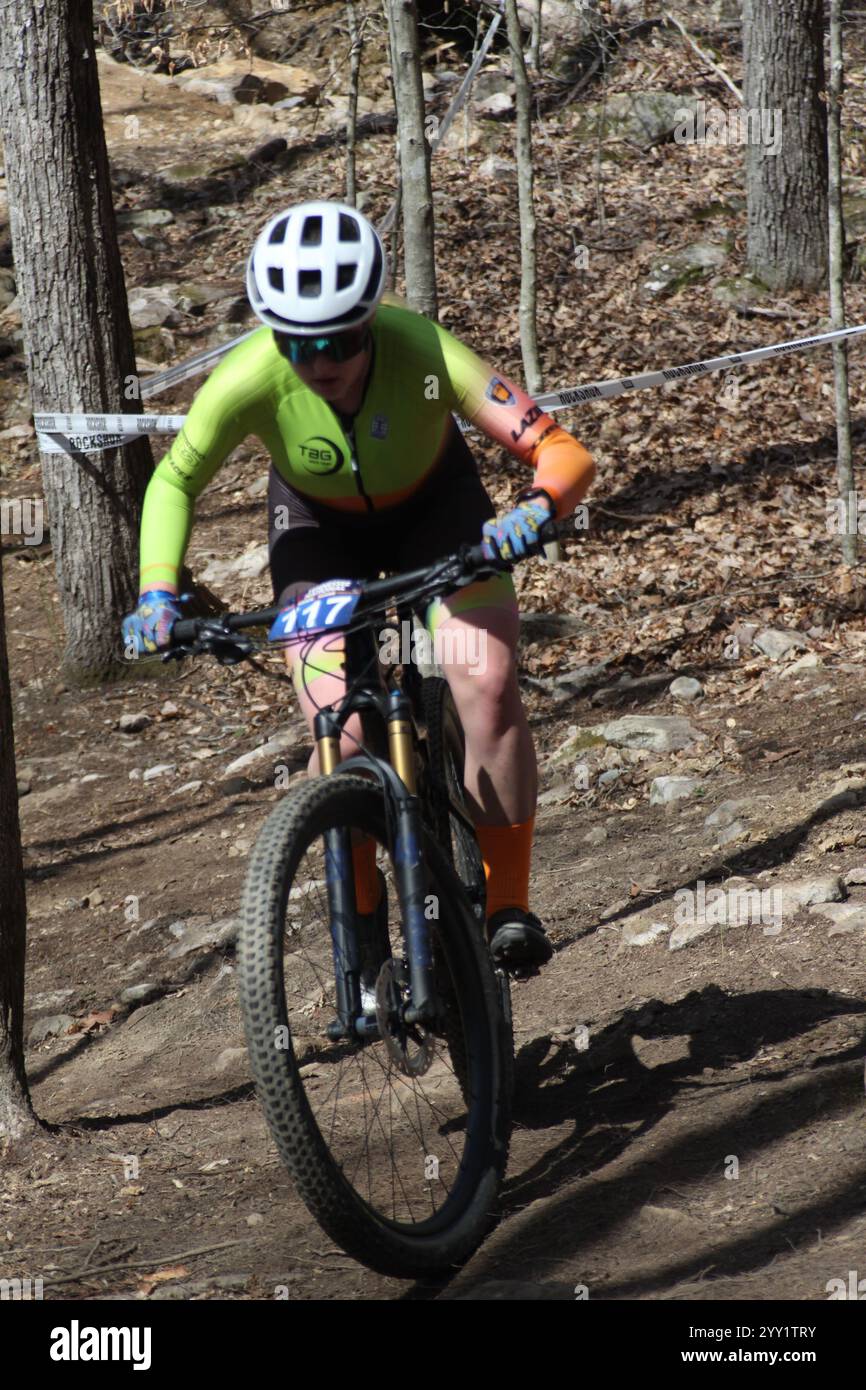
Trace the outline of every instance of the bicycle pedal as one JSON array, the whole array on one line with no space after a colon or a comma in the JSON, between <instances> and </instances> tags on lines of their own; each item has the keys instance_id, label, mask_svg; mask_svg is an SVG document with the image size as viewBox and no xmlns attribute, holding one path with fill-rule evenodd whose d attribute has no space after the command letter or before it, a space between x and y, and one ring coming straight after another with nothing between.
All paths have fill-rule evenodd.
<instances>
[{"instance_id":1,"label":"bicycle pedal","mask_svg":"<svg viewBox=\"0 0 866 1390\"><path fill-rule=\"evenodd\" d=\"M540 975L540 970L537 964L513 962L515 963L504 962L496 967L512 980L523 980Z\"/></svg>"}]
</instances>

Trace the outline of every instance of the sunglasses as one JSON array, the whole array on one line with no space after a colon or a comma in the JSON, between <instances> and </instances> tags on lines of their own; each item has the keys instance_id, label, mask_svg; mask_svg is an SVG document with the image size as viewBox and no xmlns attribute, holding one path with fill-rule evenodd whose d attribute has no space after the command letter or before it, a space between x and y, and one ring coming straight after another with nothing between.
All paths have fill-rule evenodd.
<instances>
[{"instance_id":1,"label":"sunglasses","mask_svg":"<svg viewBox=\"0 0 866 1390\"><path fill-rule=\"evenodd\" d=\"M297 336L274 331L279 350L293 365L310 363L319 354L336 363L344 362L357 355L364 348L369 328L365 325L360 327L335 334L319 337Z\"/></svg>"}]
</instances>

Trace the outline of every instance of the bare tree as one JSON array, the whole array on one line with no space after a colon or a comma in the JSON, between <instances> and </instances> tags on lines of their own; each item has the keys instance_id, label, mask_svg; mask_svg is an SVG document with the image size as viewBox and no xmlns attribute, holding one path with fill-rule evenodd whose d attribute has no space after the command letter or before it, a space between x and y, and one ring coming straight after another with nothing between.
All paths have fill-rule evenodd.
<instances>
[{"instance_id":1,"label":"bare tree","mask_svg":"<svg viewBox=\"0 0 866 1390\"><path fill-rule=\"evenodd\" d=\"M516 126L515 143L517 167L521 257L521 281L519 315L522 360L528 391L534 395L541 389L542 384L537 335L537 242L534 203L534 177L532 143L531 89L525 66L522 32L515 0L505 0L505 10L516 98ZM560 542L553 540L544 546L544 556L550 562L558 562L562 557ZM537 19L540 27L540 2Z\"/></svg>"},{"instance_id":2,"label":"bare tree","mask_svg":"<svg viewBox=\"0 0 866 1390\"><path fill-rule=\"evenodd\" d=\"M346 6L350 43L350 71L347 118L346 202L355 207L357 197L355 152L356 146L356 132L360 69L363 47L363 14L360 25L355 0L346 0Z\"/></svg>"},{"instance_id":3,"label":"bare tree","mask_svg":"<svg viewBox=\"0 0 866 1390\"><path fill-rule=\"evenodd\" d=\"M406 296L411 307L434 319L438 313L435 267L433 200L430 172L430 152L425 125L425 107L421 68L417 8L414 0L384 0L389 24L393 80L397 112L402 196L402 210Z\"/></svg>"},{"instance_id":4,"label":"bare tree","mask_svg":"<svg viewBox=\"0 0 866 1390\"><path fill-rule=\"evenodd\" d=\"M536 250L536 222L534 206L534 181L531 122L531 91L524 58L522 30L518 16L516 0L506 0L506 18L516 96L516 149L520 227L521 267L521 282L519 315L521 347L525 377L530 394L541 388L541 374L538 354L536 297L537 289Z\"/></svg>"},{"instance_id":5,"label":"bare tree","mask_svg":"<svg viewBox=\"0 0 866 1390\"><path fill-rule=\"evenodd\" d=\"M542 36L542 8L543 0L536 0L535 9L533 13L532 24L531 50L531 62L537 72L540 67L540 60Z\"/></svg>"},{"instance_id":6,"label":"bare tree","mask_svg":"<svg viewBox=\"0 0 866 1390\"><path fill-rule=\"evenodd\" d=\"M136 393L136 363L114 218L93 37L92 0L4 0L0 28L0 116L10 202L10 222L33 410L122 413ZM140 506L152 466L149 443L142 439L127 447L86 455L43 454L43 488L51 522L54 557L67 644L63 660L66 678L85 682L105 678L120 661L119 617L135 603Z\"/></svg>"},{"instance_id":7,"label":"bare tree","mask_svg":"<svg viewBox=\"0 0 866 1390\"><path fill-rule=\"evenodd\" d=\"M0 543L0 1145L18 1138L36 1124L30 1103L24 1065L23 1033L26 903L18 808L11 695L5 633L2 574L2 547Z\"/></svg>"},{"instance_id":8,"label":"bare tree","mask_svg":"<svg viewBox=\"0 0 866 1390\"><path fill-rule=\"evenodd\" d=\"M823 0L743 0L744 93L750 128L746 150L747 223L747 260L750 271L774 289L817 288L826 282L828 254L827 114L824 100Z\"/></svg>"},{"instance_id":9,"label":"bare tree","mask_svg":"<svg viewBox=\"0 0 866 1390\"><path fill-rule=\"evenodd\" d=\"M845 309L843 279L845 240L842 198L841 165L841 108L844 79L844 64L842 42L842 0L831 0L830 17L830 71L828 87L829 235L831 320L833 329L845 327ZM840 510L847 520L842 533L842 556L846 564L855 565L857 557L857 510L852 463L847 339L833 344L837 434L837 479L842 506Z\"/></svg>"}]
</instances>

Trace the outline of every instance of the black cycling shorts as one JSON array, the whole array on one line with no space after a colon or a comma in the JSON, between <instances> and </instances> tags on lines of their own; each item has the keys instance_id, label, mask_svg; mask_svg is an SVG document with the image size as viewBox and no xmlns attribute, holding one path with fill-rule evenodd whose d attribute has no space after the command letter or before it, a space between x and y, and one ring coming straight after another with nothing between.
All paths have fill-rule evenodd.
<instances>
[{"instance_id":1,"label":"black cycling shorts","mask_svg":"<svg viewBox=\"0 0 866 1390\"><path fill-rule=\"evenodd\" d=\"M271 466L268 495L270 569L275 602L281 606L296 600L309 586L333 578L365 579L421 567L456 551L462 543L477 544L481 541L483 523L496 514L479 476L474 459L461 439L462 448L452 446L432 477L407 501L376 514L342 513L310 500L290 487Z\"/></svg>"}]
</instances>

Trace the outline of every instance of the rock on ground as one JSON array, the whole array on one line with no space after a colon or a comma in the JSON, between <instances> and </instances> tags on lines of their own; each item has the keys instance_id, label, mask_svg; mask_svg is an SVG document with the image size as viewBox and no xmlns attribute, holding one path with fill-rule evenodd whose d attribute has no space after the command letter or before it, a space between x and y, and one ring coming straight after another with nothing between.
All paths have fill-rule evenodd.
<instances>
[{"instance_id":1,"label":"rock on ground","mask_svg":"<svg viewBox=\"0 0 866 1390\"><path fill-rule=\"evenodd\" d=\"M669 694L677 699L688 702L698 699L703 693L703 687L699 681L690 677L678 677L671 684L669 688Z\"/></svg>"},{"instance_id":2,"label":"rock on ground","mask_svg":"<svg viewBox=\"0 0 866 1390\"><path fill-rule=\"evenodd\" d=\"M765 629L753 639L753 646L766 655L772 660L776 661L787 655L790 651L807 647L809 642L801 633L792 631L772 629Z\"/></svg>"},{"instance_id":3,"label":"rock on ground","mask_svg":"<svg viewBox=\"0 0 866 1390\"><path fill-rule=\"evenodd\" d=\"M692 743L706 739L706 735L683 716L636 716L627 716L596 727L588 732L601 737L607 742L630 748L647 749L657 752L677 751L689 747Z\"/></svg>"},{"instance_id":4,"label":"rock on ground","mask_svg":"<svg viewBox=\"0 0 866 1390\"><path fill-rule=\"evenodd\" d=\"M698 779L680 776L659 776L653 779L650 790L650 805L666 805L682 799L689 798L697 791L701 784Z\"/></svg>"}]
</instances>

